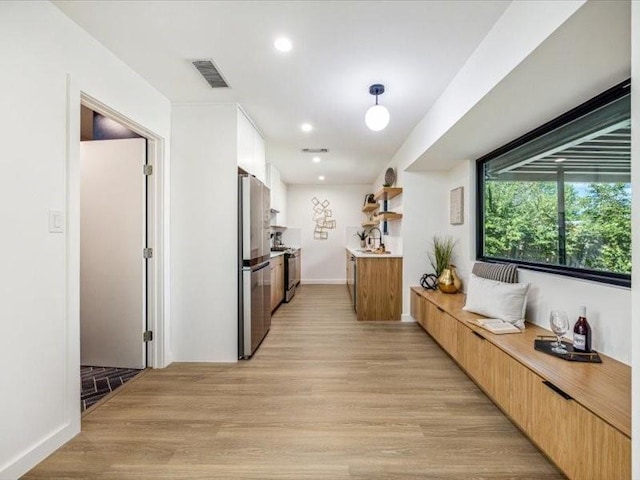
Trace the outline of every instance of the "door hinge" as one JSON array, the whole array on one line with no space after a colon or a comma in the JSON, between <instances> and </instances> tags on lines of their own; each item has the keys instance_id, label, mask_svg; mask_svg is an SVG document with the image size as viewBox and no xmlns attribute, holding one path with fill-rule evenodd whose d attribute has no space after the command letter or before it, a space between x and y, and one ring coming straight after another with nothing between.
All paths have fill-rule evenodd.
<instances>
[{"instance_id":1,"label":"door hinge","mask_svg":"<svg viewBox=\"0 0 640 480\"><path fill-rule=\"evenodd\" d=\"M148 259L153 258L153 249L151 248L144 248L143 251L143 258Z\"/></svg>"},{"instance_id":2,"label":"door hinge","mask_svg":"<svg viewBox=\"0 0 640 480\"><path fill-rule=\"evenodd\" d=\"M153 335L151 330L146 330L148 331L143 332L143 342L149 342L153 340Z\"/></svg>"},{"instance_id":3,"label":"door hinge","mask_svg":"<svg viewBox=\"0 0 640 480\"><path fill-rule=\"evenodd\" d=\"M144 175L149 176L153 174L153 165L149 164L145 164L143 167L143 171Z\"/></svg>"}]
</instances>

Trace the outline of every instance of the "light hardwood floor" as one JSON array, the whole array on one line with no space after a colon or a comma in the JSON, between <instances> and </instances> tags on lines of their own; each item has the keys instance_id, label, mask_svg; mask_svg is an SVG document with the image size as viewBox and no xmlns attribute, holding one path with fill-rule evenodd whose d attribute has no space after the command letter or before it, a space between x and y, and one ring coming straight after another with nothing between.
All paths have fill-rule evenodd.
<instances>
[{"instance_id":1,"label":"light hardwood floor","mask_svg":"<svg viewBox=\"0 0 640 480\"><path fill-rule=\"evenodd\" d=\"M271 331L252 360L230 365L178 364L150 372L83 418L82 433L26 475L26 479L314 479L367 479L563 479L557 471L417 325L397 322L356 322L345 286L302 286L291 303L281 306L274 316Z\"/></svg>"}]
</instances>

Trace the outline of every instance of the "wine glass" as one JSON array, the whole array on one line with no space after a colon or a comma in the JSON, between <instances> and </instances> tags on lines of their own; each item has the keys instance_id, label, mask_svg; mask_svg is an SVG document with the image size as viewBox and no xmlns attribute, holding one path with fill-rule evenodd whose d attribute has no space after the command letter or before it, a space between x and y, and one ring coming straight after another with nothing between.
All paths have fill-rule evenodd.
<instances>
[{"instance_id":1,"label":"wine glass","mask_svg":"<svg viewBox=\"0 0 640 480\"><path fill-rule=\"evenodd\" d=\"M563 311L553 310L550 314L550 323L551 329L557 338L557 342L552 343L552 351L559 354L564 354L568 353L561 341L561 337L569 331L569 323L567 313Z\"/></svg>"}]
</instances>

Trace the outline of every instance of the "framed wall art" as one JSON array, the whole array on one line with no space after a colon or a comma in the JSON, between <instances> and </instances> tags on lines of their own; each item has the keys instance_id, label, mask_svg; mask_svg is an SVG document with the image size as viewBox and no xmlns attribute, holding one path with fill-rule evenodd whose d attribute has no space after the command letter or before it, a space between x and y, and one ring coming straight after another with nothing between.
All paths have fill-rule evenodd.
<instances>
[{"instance_id":1,"label":"framed wall art","mask_svg":"<svg viewBox=\"0 0 640 480\"><path fill-rule=\"evenodd\" d=\"M451 190L450 193L450 225L460 225L464 223L464 204L463 199L464 191L464 187L461 186Z\"/></svg>"}]
</instances>

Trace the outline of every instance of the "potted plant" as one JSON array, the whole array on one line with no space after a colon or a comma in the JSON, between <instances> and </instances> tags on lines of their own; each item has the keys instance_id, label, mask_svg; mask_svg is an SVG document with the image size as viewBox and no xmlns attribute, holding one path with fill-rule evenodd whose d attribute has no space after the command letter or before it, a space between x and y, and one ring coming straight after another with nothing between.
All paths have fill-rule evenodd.
<instances>
[{"instance_id":1,"label":"potted plant","mask_svg":"<svg viewBox=\"0 0 640 480\"><path fill-rule=\"evenodd\" d=\"M360 244L362 249L366 248L366 240L368 235L367 234L365 230L364 229L361 231L357 231L354 235L358 237L360 240Z\"/></svg>"},{"instance_id":2,"label":"potted plant","mask_svg":"<svg viewBox=\"0 0 640 480\"><path fill-rule=\"evenodd\" d=\"M432 243L432 251L428 254L431 265L438 279L438 287L444 293L456 293L461 287L461 282L457 274L455 265L452 264L454 248L457 242L450 237L441 238L434 235Z\"/></svg>"}]
</instances>

